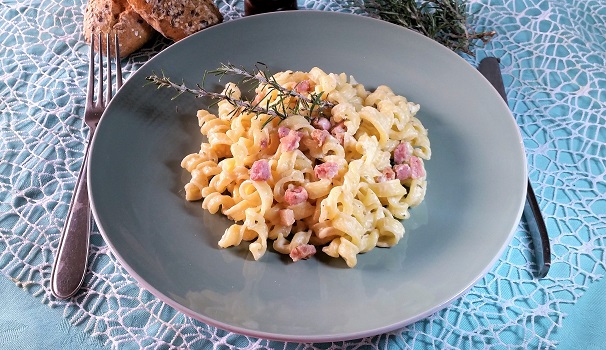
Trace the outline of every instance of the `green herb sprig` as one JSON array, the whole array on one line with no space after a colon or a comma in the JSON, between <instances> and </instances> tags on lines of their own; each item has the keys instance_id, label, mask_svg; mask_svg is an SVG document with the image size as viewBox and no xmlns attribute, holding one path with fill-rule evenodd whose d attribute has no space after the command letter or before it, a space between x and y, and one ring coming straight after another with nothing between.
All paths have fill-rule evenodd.
<instances>
[{"instance_id":1,"label":"green herb sprig","mask_svg":"<svg viewBox=\"0 0 606 350\"><path fill-rule=\"evenodd\" d=\"M174 99L184 93L193 94L196 98L207 97L213 99L226 101L234 107L233 113L243 112L269 115L263 126L271 122L274 118L279 117L282 121L291 115L298 114L310 120L314 117L314 112L321 114L335 105L326 99L323 92L311 92L308 97L292 89L286 89L279 84L264 64L258 63L252 72L240 67L230 64L223 64L217 69L205 72L202 84L196 84L195 88L186 86L184 82L180 84L172 82L170 78L163 74L159 76L154 72L145 79L161 88L172 88L178 92ZM209 91L203 87L207 74L211 74L222 78L228 75L240 76L243 83L255 82L268 86L266 97L277 90L277 97L271 104L268 99L264 105L259 102L255 102L234 98L234 91L228 88L223 94ZM297 102L293 107L288 105L288 97L295 97Z\"/></svg>"},{"instance_id":2,"label":"green herb sprig","mask_svg":"<svg viewBox=\"0 0 606 350\"><path fill-rule=\"evenodd\" d=\"M381 19L413 30L433 39L454 51L474 56L473 49L481 41L484 45L495 35L496 31L487 31L477 32L471 27L467 9L467 1L461 0L352 0L354 4L366 10L370 15Z\"/></svg>"}]
</instances>

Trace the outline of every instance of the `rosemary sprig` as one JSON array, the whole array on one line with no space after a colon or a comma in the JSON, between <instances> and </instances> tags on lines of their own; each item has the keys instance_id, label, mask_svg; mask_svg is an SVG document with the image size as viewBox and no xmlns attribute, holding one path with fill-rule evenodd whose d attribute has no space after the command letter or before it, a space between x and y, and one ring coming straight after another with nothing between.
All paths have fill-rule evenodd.
<instances>
[{"instance_id":1,"label":"rosemary sprig","mask_svg":"<svg viewBox=\"0 0 606 350\"><path fill-rule=\"evenodd\" d=\"M171 88L177 91L178 94L172 99L174 99L183 94L188 93L193 95L197 98L208 97L214 99L226 101L236 108L242 108L247 111L255 113L264 113L273 116L278 116L282 118L286 118L286 115L274 109L263 108L258 105L245 100L237 99L233 97L233 90L227 90L225 94L213 92L207 90L199 84L196 84L197 89L189 87L183 83L179 84L173 82L170 78L165 76L163 72L161 77L154 72L145 79L161 88Z\"/></svg>"},{"instance_id":2,"label":"rosemary sprig","mask_svg":"<svg viewBox=\"0 0 606 350\"><path fill-rule=\"evenodd\" d=\"M461 52L474 57L472 49L477 46L478 40L485 44L495 35L495 31L476 32L468 23L470 19L467 14L467 0L352 0L359 6L366 9L370 14L381 19L416 31L438 42L456 52Z\"/></svg>"},{"instance_id":3,"label":"rosemary sprig","mask_svg":"<svg viewBox=\"0 0 606 350\"><path fill-rule=\"evenodd\" d=\"M334 107L333 103L323 98L324 92L311 92L308 97L300 93L296 89L286 89L279 84L273 75L264 63L257 62L254 71L250 72L243 68L238 67L232 64L223 64L215 70L209 71L207 73L216 75L220 79L227 75L234 75L242 77L244 83L252 82L256 81L261 84L268 86L268 91L266 95L270 95L274 91L278 91L278 96L274 105L279 106L282 111L286 111L287 107L285 103L288 97L295 97L298 101L290 111L291 114L297 114L312 118L314 111L318 110L321 112L327 109ZM281 116L278 113L274 116Z\"/></svg>"},{"instance_id":4,"label":"rosemary sprig","mask_svg":"<svg viewBox=\"0 0 606 350\"><path fill-rule=\"evenodd\" d=\"M161 88L172 88L178 92L177 97L184 93L193 94L196 98L207 97L218 100L224 100L235 107L233 113L241 111L258 114L266 114L270 117L264 122L263 127L271 122L274 118L278 117L283 120L290 115L299 114L311 120L315 112L324 113L326 109L332 108L335 104L323 98L324 92L311 92L308 97L298 92L294 89L286 89L279 84L264 64L258 63L254 71L250 72L243 68L230 64L223 64L217 69L205 72L202 84L196 84L196 88L187 87L184 83L176 84L163 74L159 76L154 72L145 79ZM221 78L227 75L234 75L242 77L242 83L255 82L267 86L267 92L264 98L277 90L277 97L272 103L267 99L265 105L261 107L261 102L254 102L233 98L233 91L228 89L225 93L218 93L209 91L203 87L205 79L207 74L213 74ZM293 107L287 98L294 97L296 101ZM259 68L260 64L264 69Z\"/></svg>"}]
</instances>

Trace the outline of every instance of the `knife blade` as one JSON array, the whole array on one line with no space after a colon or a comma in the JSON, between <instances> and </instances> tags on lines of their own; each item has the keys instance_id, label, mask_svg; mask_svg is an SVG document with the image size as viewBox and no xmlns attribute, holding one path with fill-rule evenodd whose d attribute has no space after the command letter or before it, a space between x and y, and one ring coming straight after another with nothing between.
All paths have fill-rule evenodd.
<instances>
[{"instance_id":1,"label":"knife blade","mask_svg":"<svg viewBox=\"0 0 606 350\"><path fill-rule=\"evenodd\" d=\"M527 194L523 212L523 216L527 223L534 247L536 263L537 263L537 277L542 278L546 276L549 270L551 263L551 248L548 233L533 189L529 179L527 185ZM478 67L479 72L490 82L507 104L507 100L504 85L500 68L500 60L495 57L485 57L480 63Z\"/></svg>"}]
</instances>

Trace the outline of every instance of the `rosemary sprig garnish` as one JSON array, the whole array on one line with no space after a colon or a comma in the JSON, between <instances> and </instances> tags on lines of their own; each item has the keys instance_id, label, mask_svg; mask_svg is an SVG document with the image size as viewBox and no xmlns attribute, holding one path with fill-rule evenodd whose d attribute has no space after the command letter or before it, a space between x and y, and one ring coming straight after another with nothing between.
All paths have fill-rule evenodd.
<instances>
[{"instance_id":1,"label":"rosemary sprig garnish","mask_svg":"<svg viewBox=\"0 0 606 350\"><path fill-rule=\"evenodd\" d=\"M286 89L279 84L263 63L259 63L252 73L243 68L237 67L231 64L223 64L217 69L205 72L203 84L196 84L196 88L187 87L183 82L179 84L173 82L163 74L159 76L155 73L145 78L160 88L172 88L178 92L177 97L184 93L193 94L196 98L207 97L218 100L225 100L234 107L233 113L244 112L269 115L263 126L271 122L274 118L278 117L283 120L290 115L299 114L311 120L315 112L322 113L327 109L331 108L335 105L323 97L323 92L311 92L308 97L298 92L294 89ZM256 82L267 87L267 91L264 98L277 91L277 98L271 102L267 99L263 106L260 102L252 102L248 100L237 99L233 97L233 90L227 89L223 94L209 91L203 87L206 74L213 74L221 78L227 75L234 75L242 77L242 83ZM289 98L295 98L296 102L293 106ZM262 65L266 69L261 69L258 65Z\"/></svg>"},{"instance_id":2,"label":"rosemary sprig garnish","mask_svg":"<svg viewBox=\"0 0 606 350\"><path fill-rule=\"evenodd\" d=\"M257 113L263 113L284 118L287 116L274 109L263 108L246 100L237 99L233 97L233 90L227 90L226 93L220 93L212 92L207 90L199 84L196 84L197 89L189 87L183 83L179 84L172 82L170 78L165 76L163 72L161 77L154 72L145 79L155 84L160 88L171 88L177 91L177 95L173 99L185 93L193 94L197 98L208 97L214 99L226 101L236 108L243 108L247 111Z\"/></svg>"},{"instance_id":3,"label":"rosemary sprig garnish","mask_svg":"<svg viewBox=\"0 0 606 350\"><path fill-rule=\"evenodd\" d=\"M460 52L474 56L472 49L477 46L478 40L485 44L495 35L496 31L477 32L470 26L466 0L351 0L356 4L365 9L372 15L381 19L416 31L438 42L456 52Z\"/></svg>"}]
</instances>

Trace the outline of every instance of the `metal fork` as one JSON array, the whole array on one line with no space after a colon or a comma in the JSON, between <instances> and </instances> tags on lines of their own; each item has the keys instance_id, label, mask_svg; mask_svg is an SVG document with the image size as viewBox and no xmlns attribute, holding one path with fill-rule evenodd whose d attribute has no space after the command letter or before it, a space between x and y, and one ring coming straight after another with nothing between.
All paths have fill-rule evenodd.
<instances>
[{"instance_id":1,"label":"metal fork","mask_svg":"<svg viewBox=\"0 0 606 350\"><path fill-rule=\"evenodd\" d=\"M112 77L110 47L110 35L106 33L106 53L107 87L105 99L104 91L103 38L100 32L97 37L99 43L97 93L96 104L94 100L95 69L94 54L95 34L92 35L91 40L89 62L89 76L84 120L89 129L88 142L86 146L84 160L79 175L75 191L71 201L68 214L59 244L51 275L51 291L57 298L66 299L74 295L80 288L83 282L87 266L91 225L92 217L89 204L87 181L87 168L89 149L90 144L98 123L107 105L113 96L112 85ZM122 76L120 60L118 37L116 33L114 38L116 73L116 92L122 85Z\"/></svg>"}]
</instances>

